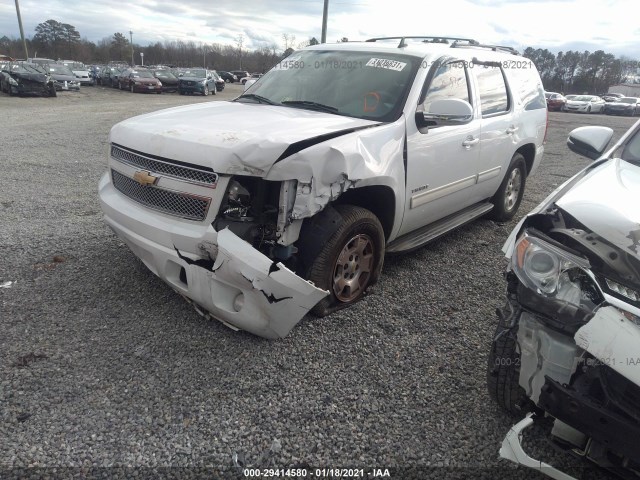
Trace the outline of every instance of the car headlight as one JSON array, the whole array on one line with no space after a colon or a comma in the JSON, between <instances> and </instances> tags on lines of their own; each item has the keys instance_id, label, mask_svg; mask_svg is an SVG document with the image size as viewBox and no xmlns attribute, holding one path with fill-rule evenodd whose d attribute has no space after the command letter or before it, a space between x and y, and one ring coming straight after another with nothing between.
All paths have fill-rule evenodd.
<instances>
[{"instance_id":1,"label":"car headlight","mask_svg":"<svg viewBox=\"0 0 640 480\"><path fill-rule=\"evenodd\" d=\"M576 277L591 267L588 260L574 255L542 239L525 234L518 241L514 250L511 263L514 272L525 286L546 297L555 297L576 305L580 305L581 287L580 282L576 281Z\"/></svg>"},{"instance_id":2,"label":"car headlight","mask_svg":"<svg viewBox=\"0 0 640 480\"><path fill-rule=\"evenodd\" d=\"M199 82L203 85L205 85L207 81L208 80L204 79Z\"/></svg>"}]
</instances>

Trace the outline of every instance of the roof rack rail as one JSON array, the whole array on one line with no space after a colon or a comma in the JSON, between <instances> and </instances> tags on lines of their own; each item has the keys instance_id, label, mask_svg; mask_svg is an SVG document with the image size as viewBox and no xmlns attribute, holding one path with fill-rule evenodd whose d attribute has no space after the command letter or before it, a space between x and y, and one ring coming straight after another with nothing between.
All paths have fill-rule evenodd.
<instances>
[{"instance_id":1,"label":"roof rack rail","mask_svg":"<svg viewBox=\"0 0 640 480\"><path fill-rule=\"evenodd\" d=\"M486 48L495 51L504 51L516 55L520 55L520 52L512 47L506 46L487 44L482 44L473 39L465 38L441 36L399 36L397 37L386 37L372 38L365 41L370 42L375 42L381 40L401 40L397 48L402 48L407 46L406 39L419 39L426 43L444 43L449 44L449 41L454 41L450 44L450 48L470 47L475 48Z\"/></svg>"},{"instance_id":2,"label":"roof rack rail","mask_svg":"<svg viewBox=\"0 0 640 480\"><path fill-rule=\"evenodd\" d=\"M504 51L516 55L520 55L519 51L511 47L498 45L484 44L477 43L472 45L464 44L460 44L456 42L450 46L453 48L468 47L481 48L485 48L490 49L493 51Z\"/></svg>"},{"instance_id":3,"label":"roof rack rail","mask_svg":"<svg viewBox=\"0 0 640 480\"><path fill-rule=\"evenodd\" d=\"M396 37L384 37L372 38L365 41L370 42L375 42L381 40L401 40L397 48L402 48L407 46L405 39L419 39L426 43L444 43L448 44L451 39L454 43L462 41L463 42L468 42L469 45L476 45L480 43L475 40L467 38L450 37L444 36L398 36Z\"/></svg>"}]
</instances>

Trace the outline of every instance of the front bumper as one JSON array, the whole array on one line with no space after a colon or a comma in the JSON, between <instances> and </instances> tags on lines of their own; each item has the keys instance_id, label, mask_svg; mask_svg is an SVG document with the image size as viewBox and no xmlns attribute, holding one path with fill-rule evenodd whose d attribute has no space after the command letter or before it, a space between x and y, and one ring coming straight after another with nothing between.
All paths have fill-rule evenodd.
<instances>
[{"instance_id":1,"label":"front bumper","mask_svg":"<svg viewBox=\"0 0 640 480\"><path fill-rule=\"evenodd\" d=\"M185 93L195 93L204 94L205 87L204 85L200 83L196 83L195 85L190 85L185 83L181 83L178 88L180 92Z\"/></svg>"},{"instance_id":2,"label":"front bumper","mask_svg":"<svg viewBox=\"0 0 640 480\"><path fill-rule=\"evenodd\" d=\"M153 93L162 92L163 90L162 86L149 84L143 84L135 85L137 84L132 84L134 93L135 92L139 92L143 93L145 92L149 92Z\"/></svg>"},{"instance_id":3,"label":"front bumper","mask_svg":"<svg viewBox=\"0 0 640 480\"><path fill-rule=\"evenodd\" d=\"M504 439L499 452L500 456L513 462L538 471L543 474L551 478L558 480L577 480L566 474L546 463L532 458L525 453L521 445L522 436L522 432L534 423L534 419L533 414L529 413L525 418L511 428Z\"/></svg>"},{"instance_id":4,"label":"front bumper","mask_svg":"<svg viewBox=\"0 0 640 480\"><path fill-rule=\"evenodd\" d=\"M147 267L175 290L196 305L198 311L206 310L214 317L232 328L245 330L264 338L283 338L312 307L329 293L294 274L281 263L274 262L227 229L217 232L207 223L180 220L149 210L119 193L111 182L109 174L105 173L100 181L99 195L105 221Z\"/></svg>"},{"instance_id":5,"label":"front bumper","mask_svg":"<svg viewBox=\"0 0 640 480\"><path fill-rule=\"evenodd\" d=\"M73 81L55 81L54 83L56 91L78 91L80 90L80 86L77 82Z\"/></svg>"}]
</instances>

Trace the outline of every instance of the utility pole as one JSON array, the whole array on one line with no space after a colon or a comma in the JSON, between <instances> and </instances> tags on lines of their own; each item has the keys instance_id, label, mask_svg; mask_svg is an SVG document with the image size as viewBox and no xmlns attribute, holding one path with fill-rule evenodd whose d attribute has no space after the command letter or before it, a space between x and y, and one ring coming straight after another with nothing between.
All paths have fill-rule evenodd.
<instances>
[{"instance_id":1,"label":"utility pole","mask_svg":"<svg viewBox=\"0 0 640 480\"><path fill-rule=\"evenodd\" d=\"M327 26L328 8L329 0L324 0L323 18L322 25L321 42L319 43L326 43Z\"/></svg>"},{"instance_id":2,"label":"utility pole","mask_svg":"<svg viewBox=\"0 0 640 480\"><path fill-rule=\"evenodd\" d=\"M25 60L29 59L28 58L28 52L22 24L21 17L18 0L15 0L16 9L17 13L17 17L22 41L25 55Z\"/></svg>"},{"instance_id":3,"label":"utility pole","mask_svg":"<svg viewBox=\"0 0 640 480\"><path fill-rule=\"evenodd\" d=\"M131 54L131 66L133 67L135 66L134 59L134 54L132 38L132 33L134 33L130 30L130 36Z\"/></svg>"}]
</instances>

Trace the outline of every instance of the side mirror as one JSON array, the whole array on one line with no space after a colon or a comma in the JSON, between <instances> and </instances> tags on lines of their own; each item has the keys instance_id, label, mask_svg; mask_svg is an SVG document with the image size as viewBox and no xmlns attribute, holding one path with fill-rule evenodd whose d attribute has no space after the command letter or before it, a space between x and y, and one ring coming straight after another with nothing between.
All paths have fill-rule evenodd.
<instances>
[{"instance_id":1,"label":"side mirror","mask_svg":"<svg viewBox=\"0 0 640 480\"><path fill-rule=\"evenodd\" d=\"M583 126L575 129L571 131L567 140L567 145L570 150L580 155L594 160L598 158L603 154L613 135L613 131L610 127L596 126Z\"/></svg>"},{"instance_id":2,"label":"side mirror","mask_svg":"<svg viewBox=\"0 0 640 480\"><path fill-rule=\"evenodd\" d=\"M427 111L416 111L416 124L420 127L455 125L460 125L468 123L473 120L473 107L466 101L454 98L449 98L432 101L430 104Z\"/></svg>"}]
</instances>

